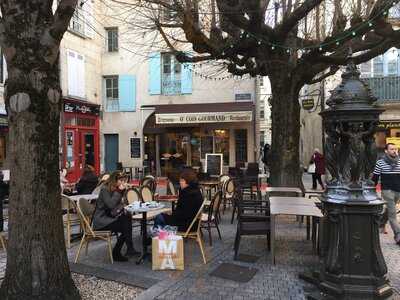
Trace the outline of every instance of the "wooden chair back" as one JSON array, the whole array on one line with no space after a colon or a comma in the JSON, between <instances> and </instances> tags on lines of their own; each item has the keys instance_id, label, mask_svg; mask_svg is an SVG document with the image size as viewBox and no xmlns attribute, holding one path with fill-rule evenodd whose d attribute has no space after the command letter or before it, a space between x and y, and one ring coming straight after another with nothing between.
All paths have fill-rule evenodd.
<instances>
[{"instance_id":1,"label":"wooden chair back","mask_svg":"<svg viewBox=\"0 0 400 300\"><path fill-rule=\"evenodd\" d=\"M140 194L142 202L146 202L153 201L154 199L154 194L150 187L146 185L145 185L140 188Z\"/></svg>"},{"instance_id":2,"label":"wooden chair back","mask_svg":"<svg viewBox=\"0 0 400 300\"><path fill-rule=\"evenodd\" d=\"M233 194L235 191L235 184L233 180L234 179L230 179L226 182L225 187L225 193L228 195L233 195Z\"/></svg>"},{"instance_id":3,"label":"wooden chair back","mask_svg":"<svg viewBox=\"0 0 400 300\"><path fill-rule=\"evenodd\" d=\"M91 217L93 212L93 208L90 204L88 200L84 198L80 198L77 203L77 209L79 217L81 221L81 226L85 234L95 236L95 234L91 226Z\"/></svg>"},{"instance_id":4,"label":"wooden chair back","mask_svg":"<svg viewBox=\"0 0 400 300\"><path fill-rule=\"evenodd\" d=\"M132 188L132 189L127 190L126 195L126 202L127 200L128 204L133 204L131 203L139 201L140 203L141 199L139 192L136 189Z\"/></svg>"},{"instance_id":5,"label":"wooden chair back","mask_svg":"<svg viewBox=\"0 0 400 300\"><path fill-rule=\"evenodd\" d=\"M201 222L201 218L204 207L204 202L205 204L204 200L201 206L195 216L191 223L183 235L184 238L187 238L191 232L192 229L196 222L196 221L198 222L196 230L196 235L200 235Z\"/></svg>"}]
</instances>

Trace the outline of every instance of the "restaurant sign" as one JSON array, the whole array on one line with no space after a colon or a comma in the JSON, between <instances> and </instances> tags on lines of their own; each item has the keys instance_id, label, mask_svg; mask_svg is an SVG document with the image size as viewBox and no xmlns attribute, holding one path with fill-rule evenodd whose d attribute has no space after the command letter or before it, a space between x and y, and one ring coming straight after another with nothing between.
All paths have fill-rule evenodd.
<instances>
[{"instance_id":1,"label":"restaurant sign","mask_svg":"<svg viewBox=\"0 0 400 300\"><path fill-rule=\"evenodd\" d=\"M94 115L99 115L99 107L97 106L87 105L79 103L69 102L65 102L64 105L64 112L74 113L78 113Z\"/></svg>"},{"instance_id":2,"label":"restaurant sign","mask_svg":"<svg viewBox=\"0 0 400 300\"><path fill-rule=\"evenodd\" d=\"M237 111L233 112L215 112L193 113L180 113L160 114L156 114L156 124L177 124L200 123L213 123L236 122L248 122L252 121L252 111Z\"/></svg>"}]
</instances>

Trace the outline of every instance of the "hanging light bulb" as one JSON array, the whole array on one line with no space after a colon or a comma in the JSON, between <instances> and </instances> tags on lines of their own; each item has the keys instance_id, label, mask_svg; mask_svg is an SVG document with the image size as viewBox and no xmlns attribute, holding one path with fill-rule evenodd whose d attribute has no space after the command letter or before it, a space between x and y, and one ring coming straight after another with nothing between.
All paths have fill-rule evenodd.
<instances>
[{"instance_id":1,"label":"hanging light bulb","mask_svg":"<svg viewBox=\"0 0 400 300\"><path fill-rule=\"evenodd\" d=\"M338 41L337 40L336 45L340 45L340 42Z\"/></svg>"},{"instance_id":2,"label":"hanging light bulb","mask_svg":"<svg viewBox=\"0 0 400 300\"><path fill-rule=\"evenodd\" d=\"M260 41L258 41L258 45L261 45L263 43Z\"/></svg>"},{"instance_id":3,"label":"hanging light bulb","mask_svg":"<svg viewBox=\"0 0 400 300\"><path fill-rule=\"evenodd\" d=\"M370 22L368 23L369 27L372 27L373 26L372 22Z\"/></svg>"},{"instance_id":4,"label":"hanging light bulb","mask_svg":"<svg viewBox=\"0 0 400 300\"><path fill-rule=\"evenodd\" d=\"M320 45L319 50L320 51L322 51L322 47Z\"/></svg>"},{"instance_id":5,"label":"hanging light bulb","mask_svg":"<svg viewBox=\"0 0 400 300\"><path fill-rule=\"evenodd\" d=\"M356 34L356 32L352 32L352 35L355 36Z\"/></svg>"},{"instance_id":6,"label":"hanging light bulb","mask_svg":"<svg viewBox=\"0 0 400 300\"><path fill-rule=\"evenodd\" d=\"M274 50L275 48L274 44L273 46L272 44L271 49Z\"/></svg>"}]
</instances>

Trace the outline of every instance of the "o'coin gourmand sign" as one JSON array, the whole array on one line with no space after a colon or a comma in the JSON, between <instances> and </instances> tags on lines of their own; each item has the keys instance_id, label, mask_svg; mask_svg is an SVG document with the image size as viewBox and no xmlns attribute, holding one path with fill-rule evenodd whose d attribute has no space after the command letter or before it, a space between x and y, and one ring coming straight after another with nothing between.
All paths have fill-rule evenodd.
<instances>
[{"instance_id":1,"label":"o'coin gourmand sign","mask_svg":"<svg viewBox=\"0 0 400 300\"><path fill-rule=\"evenodd\" d=\"M164 114L156 114L156 124L166 124L199 123L207 123L240 122L248 122L252 121L252 111L239 111L235 112L215 112L193 113L186 113Z\"/></svg>"}]
</instances>

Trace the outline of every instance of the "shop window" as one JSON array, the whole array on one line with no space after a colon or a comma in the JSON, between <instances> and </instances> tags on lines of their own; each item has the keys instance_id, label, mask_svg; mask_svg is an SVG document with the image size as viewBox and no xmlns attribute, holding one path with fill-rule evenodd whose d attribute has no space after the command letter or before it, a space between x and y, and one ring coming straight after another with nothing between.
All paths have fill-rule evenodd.
<instances>
[{"instance_id":1,"label":"shop window","mask_svg":"<svg viewBox=\"0 0 400 300\"><path fill-rule=\"evenodd\" d=\"M167 53L162 53L162 79L161 77L162 84L162 94L167 95L176 95L181 93L181 64L177 60L173 54Z\"/></svg>"},{"instance_id":2,"label":"shop window","mask_svg":"<svg viewBox=\"0 0 400 300\"><path fill-rule=\"evenodd\" d=\"M372 66L371 61L368 61L361 64L360 65L360 69L361 77L371 77L372 70Z\"/></svg>"},{"instance_id":3,"label":"shop window","mask_svg":"<svg viewBox=\"0 0 400 300\"><path fill-rule=\"evenodd\" d=\"M229 165L229 130L219 129L215 130L214 131L214 141L215 149L214 153L222 153L223 155L223 161L225 165Z\"/></svg>"},{"instance_id":4,"label":"shop window","mask_svg":"<svg viewBox=\"0 0 400 300\"><path fill-rule=\"evenodd\" d=\"M119 109L119 87L118 76L105 76L104 78L105 94L105 106L107 111L118 111Z\"/></svg>"},{"instance_id":5,"label":"shop window","mask_svg":"<svg viewBox=\"0 0 400 300\"><path fill-rule=\"evenodd\" d=\"M208 153L213 153L213 137L211 136L202 136L201 139L201 158L204 159L205 159L205 154Z\"/></svg>"},{"instance_id":6,"label":"shop window","mask_svg":"<svg viewBox=\"0 0 400 300\"><path fill-rule=\"evenodd\" d=\"M239 129L235 130L235 154L236 162L246 162L247 160L247 130L245 129Z\"/></svg>"},{"instance_id":7,"label":"shop window","mask_svg":"<svg viewBox=\"0 0 400 300\"><path fill-rule=\"evenodd\" d=\"M107 46L107 51L110 52L117 52L118 50L118 28L116 27L112 27L114 28L106 28Z\"/></svg>"}]
</instances>

